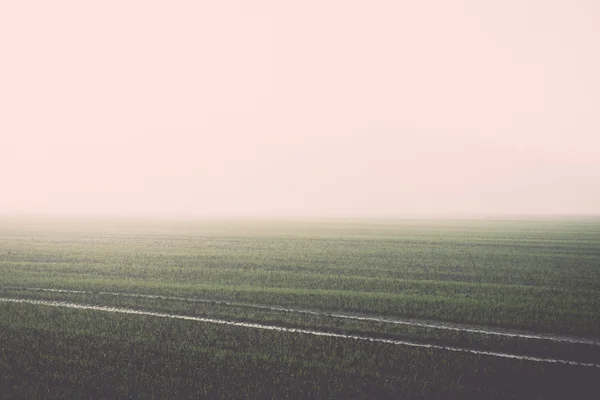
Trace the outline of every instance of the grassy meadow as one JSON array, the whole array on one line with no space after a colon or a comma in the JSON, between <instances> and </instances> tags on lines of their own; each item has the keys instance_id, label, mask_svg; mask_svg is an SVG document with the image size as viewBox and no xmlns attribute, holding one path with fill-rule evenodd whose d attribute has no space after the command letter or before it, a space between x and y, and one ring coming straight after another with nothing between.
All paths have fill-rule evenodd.
<instances>
[{"instance_id":1,"label":"grassy meadow","mask_svg":"<svg viewBox=\"0 0 600 400\"><path fill-rule=\"evenodd\" d=\"M427 348L158 317L76 309L28 303L0 302L0 392L4 397L173 398L600 398L600 368L445 350L441 346L600 365L600 218L559 218L476 220L321 220L305 221L210 220L129 220L22 219L0 218L0 298L63 302L234 321L434 345ZM528 333L531 337L490 334L485 330ZM548 340L535 334L583 339L578 341ZM394 320L411 321L416 324L389 323ZM435 323L458 329L437 329Z\"/></svg>"}]
</instances>

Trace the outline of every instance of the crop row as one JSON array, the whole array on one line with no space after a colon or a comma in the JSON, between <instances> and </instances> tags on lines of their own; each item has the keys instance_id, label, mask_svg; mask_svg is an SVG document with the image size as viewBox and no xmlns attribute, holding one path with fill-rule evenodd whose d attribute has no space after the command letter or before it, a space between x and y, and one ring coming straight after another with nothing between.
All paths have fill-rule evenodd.
<instances>
[{"instance_id":1,"label":"crop row","mask_svg":"<svg viewBox=\"0 0 600 400\"><path fill-rule=\"evenodd\" d=\"M600 393L597 384L600 372L587 368L498 359L426 349L394 347L381 343L351 341L278 332L251 330L233 326L222 326L141 316L119 315L78 310L68 310L19 304L0 304L0 339L4 345L0 350L0 387L9 395L31 394L114 396L130 395L156 397L195 397L295 397L302 393L304 397L389 397L423 395L430 397L456 398L465 396L508 397L555 397L561 394L584 398Z\"/></svg>"}]
</instances>

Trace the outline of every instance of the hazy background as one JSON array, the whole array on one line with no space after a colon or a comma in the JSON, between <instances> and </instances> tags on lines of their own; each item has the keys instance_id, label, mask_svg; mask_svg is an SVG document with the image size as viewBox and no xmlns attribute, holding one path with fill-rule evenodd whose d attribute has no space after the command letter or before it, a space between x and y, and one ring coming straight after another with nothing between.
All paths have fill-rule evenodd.
<instances>
[{"instance_id":1,"label":"hazy background","mask_svg":"<svg viewBox=\"0 0 600 400\"><path fill-rule=\"evenodd\" d=\"M113 1L18 1L0 2L0 213L233 216L398 216L449 213L600 213L600 2L595 0L411 1L391 0Z\"/></svg>"}]
</instances>

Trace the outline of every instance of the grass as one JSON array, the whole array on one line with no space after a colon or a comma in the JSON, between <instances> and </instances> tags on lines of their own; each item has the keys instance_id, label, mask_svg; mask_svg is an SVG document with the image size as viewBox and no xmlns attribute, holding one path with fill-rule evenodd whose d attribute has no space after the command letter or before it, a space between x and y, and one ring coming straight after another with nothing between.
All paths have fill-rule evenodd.
<instances>
[{"instance_id":1,"label":"grass","mask_svg":"<svg viewBox=\"0 0 600 400\"><path fill-rule=\"evenodd\" d=\"M113 315L95 312L42 308L23 305L10 305L6 311L19 316L8 330L4 327L0 333L9 351L5 347L0 363L10 371L20 372L15 380L4 374L6 392L15 395L43 394L48 391L58 396L82 395L99 396L172 397L203 396L226 397L252 397L262 394L272 398L295 397L302 392L307 397L387 397L423 395L442 397L527 395L531 397L561 394L582 395L597 392L598 372L584 368L559 366L489 358L438 351L396 347L375 343L366 343L275 332L269 332L180 321L175 322L150 317Z\"/></svg>"},{"instance_id":2,"label":"grass","mask_svg":"<svg viewBox=\"0 0 600 400\"><path fill-rule=\"evenodd\" d=\"M6 287L39 287L170 295L312 309L419 318L600 338L600 220L590 218L480 221L202 221L27 221L5 218L0 227L0 297L50 299L274 324L520 354L600 363L600 346L558 343L359 321L221 305L84 294L17 291ZM167 321L155 317L129 316L19 304L0 304L0 372L0 392L17 397L73 397L186 397L347 398L392 397L463 398L467 397L596 398L600 395L600 369L548 364L338 339L210 325L189 321Z\"/></svg>"}]
</instances>

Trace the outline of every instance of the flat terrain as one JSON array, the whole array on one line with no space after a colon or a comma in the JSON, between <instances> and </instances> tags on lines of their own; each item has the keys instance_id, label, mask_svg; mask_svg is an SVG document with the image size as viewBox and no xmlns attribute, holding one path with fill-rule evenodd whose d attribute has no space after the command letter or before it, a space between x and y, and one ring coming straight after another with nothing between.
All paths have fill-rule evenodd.
<instances>
[{"instance_id":1,"label":"flat terrain","mask_svg":"<svg viewBox=\"0 0 600 400\"><path fill-rule=\"evenodd\" d=\"M466 220L304 221L31 220L0 218L0 392L7 397L94 397L376 398L600 398L600 218Z\"/></svg>"}]
</instances>

